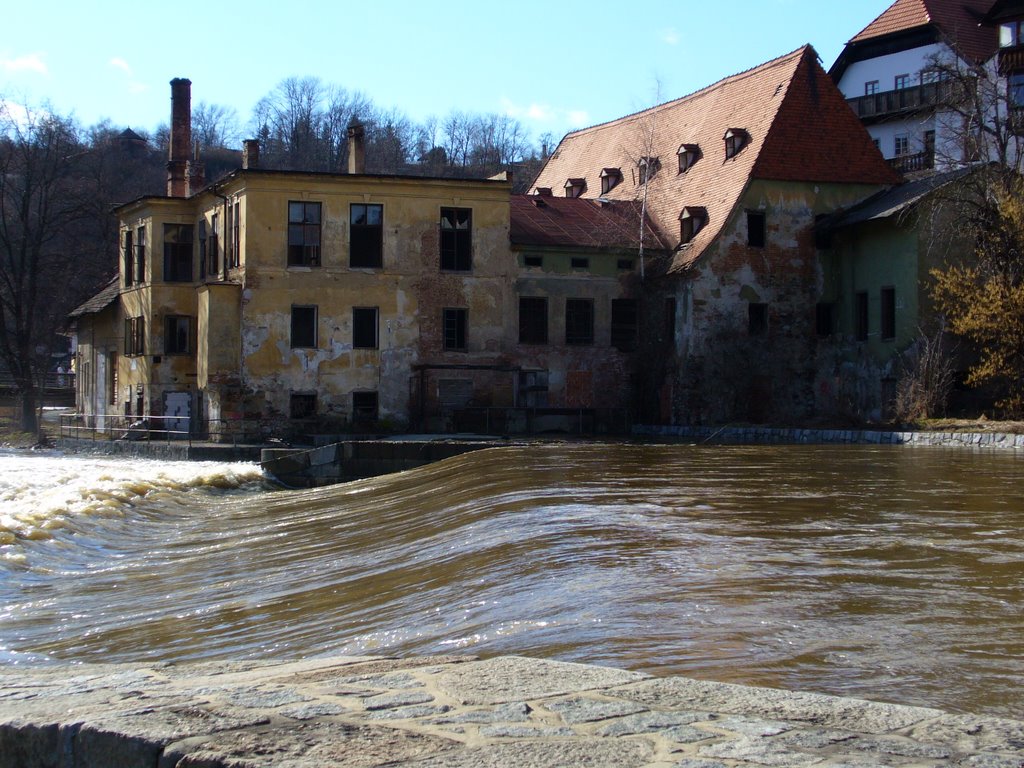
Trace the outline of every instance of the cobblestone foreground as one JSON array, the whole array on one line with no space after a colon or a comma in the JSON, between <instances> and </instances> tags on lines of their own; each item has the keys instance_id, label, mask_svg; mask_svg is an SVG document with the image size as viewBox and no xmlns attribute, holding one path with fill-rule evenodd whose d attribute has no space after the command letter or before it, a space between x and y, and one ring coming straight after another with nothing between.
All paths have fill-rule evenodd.
<instances>
[{"instance_id":1,"label":"cobblestone foreground","mask_svg":"<svg viewBox=\"0 0 1024 768\"><path fill-rule=\"evenodd\" d=\"M356 766L441 766L537 768L560 766L719 768L725 766L971 766L975 768L1022 768L1024 764L1024 721L946 714L938 710L649 675L613 669L509 656L480 660L471 657L383 658L329 658L290 662L242 662L134 665L13 666L0 669L0 768L230 768Z\"/></svg>"}]
</instances>

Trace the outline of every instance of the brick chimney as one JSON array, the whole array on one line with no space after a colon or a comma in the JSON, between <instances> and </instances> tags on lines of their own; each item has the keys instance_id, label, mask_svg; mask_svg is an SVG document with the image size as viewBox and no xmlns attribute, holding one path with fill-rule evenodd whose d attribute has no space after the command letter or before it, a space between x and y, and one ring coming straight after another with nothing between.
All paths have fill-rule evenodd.
<instances>
[{"instance_id":1,"label":"brick chimney","mask_svg":"<svg viewBox=\"0 0 1024 768\"><path fill-rule=\"evenodd\" d=\"M348 174L361 174L365 173L365 148L364 141L365 129L354 117L347 128L348 144Z\"/></svg>"},{"instance_id":2,"label":"brick chimney","mask_svg":"<svg viewBox=\"0 0 1024 768\"><path fill-rule=\"evenodd\" d=\"M258 168L259 164L259 141L256 139L248 139L243 142L242 165L242 169L249 169Z\"/></svg>"},{"instance_id":3,"label":"brick chimney","mask_svg":"<svg viewBox=\"0 0 1024 768\"><path fill-rule=\"evenodd\" d=\"M176 78L170 81L172 106L169 148L169 159L167 165L167 195L173 197L186 197L189 191L188 174L188 166L191 150L191 81L184 78Z\"/></svg>"}]
</instances>

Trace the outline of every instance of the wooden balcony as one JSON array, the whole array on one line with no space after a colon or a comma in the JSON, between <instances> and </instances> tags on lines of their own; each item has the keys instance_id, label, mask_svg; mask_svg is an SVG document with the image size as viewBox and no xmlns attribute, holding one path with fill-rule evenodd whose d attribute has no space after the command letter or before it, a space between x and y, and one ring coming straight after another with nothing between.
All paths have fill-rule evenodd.
<instances>
[{"instance_id":1,"label":"wooden balcony","mask_svg":"<svg viewBox=\"0 0 1024 768\"><path fill-rule=\"evenodd\" d=\"M853 110L862 121L867 123L904 114L932 109L938 104L947 102L952 94L951 82L935 82L858 97L847 100Z\"/></svg>"}]
</instances>

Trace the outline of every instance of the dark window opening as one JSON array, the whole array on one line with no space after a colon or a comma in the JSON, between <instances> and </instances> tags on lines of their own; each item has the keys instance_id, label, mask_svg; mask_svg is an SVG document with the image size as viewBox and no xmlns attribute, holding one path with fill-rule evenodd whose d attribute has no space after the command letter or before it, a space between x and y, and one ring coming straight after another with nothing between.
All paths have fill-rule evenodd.
<instances>
[{"instance_id":1,"label":"dark window opening","mask_svg":"<svg viewBox=\"0 0 1024 768\"><path fill-rule=\"evenodd\" d=\"M321 259L321 202L312 202L290 201L288 205L288 251L287 262L288 266L319 266Z\"/></svg>"},{"instance_id":2,"label":"dark window opening","mask_svg":"<svg viewBox=\"0 0 1024 768\"><path fill-rule=\"evenodd\" d=\"M187 316L165 315L164 340L164 354L188 354L192 352L191 338L192 334L192 319Z\"/></svg>"},{"instance_id":3,"label":"dark window opening","mask_svg":"<svg viewBox=\"0 0 1024 768\"><path fill-rule=\"evenodd\" d=\"M524 344L548 344L548 299L543 297L519 297L519 343Z\"/></svg>"},{"instance_id":4,"label":"dark window opening","mask_svg":"<svg viewBox=\"0 0 1024 768\"><path fill-rule=\"evenodd\" d=\"M565 344L570 345L591 345L594 340L594 304L592 299L567 299L565 314Z\"/></svg>"},{"instance_id":5,"label":"dark window opening","mask_svg":"<svg viewBox=\"0 0 1024 768\"><path fill-rule=\"evenodd\" d=\"M290 419L307 419L316 417L317 407L317 397L315 393L296 393L294 392L290 394L289 410Z\"/></svg>"},{"instance_id":6,"label":"dark window opening","mask_svg":"<svg viewBox=\"0 0 1024 768\"><path fill-rule=\"evenodd\" d=\"M356 391L352 393L352 419L354 424L370 424L375 423L378 419L378 413L379 403L378 392L374 391Z\"/></svg>"},{"instance_id":7,"label":"dark window opening","mask_svg":"<svg viewBox=\"0 0 1024 768\"><path fill-rule=\"evenodd\" d=\"M163 231L164 282L192 282L193 241L193 227L189 225L171 224L163 224Z\"/></svg>"},{"instance_id":8,"label":"dark window opening","mask_svg":"<svg viewBox=\"0 0 1024 768\"><path fill-rule=\"evenodd\" d=\"M617 266L618 270L625 271L629 271L633 269L635 265L635 261L632 259L619 259L617 262Z\"/></svg>"},{"instance_id":9,"label":"dark window opening","mask_svg":"<svg viewBox=\"0 0 1024 768\"><path fill-rule=\"evenodd\" d=\"M638 183L642 185L654 177L660 168L660 160L656 157L642 157L638 162Z\"/></svg>"},{"instance_id":10,"label":"dark window opening","mask_svg":"<svg viewBox=\"0 0 1024 768\"><path fill-rule=\"evenodd\" d=\"M534 255L528 255L524 257L524 265L527 267L543 267L543 257Z\"/></svg>"},{"instance_id":11,"label":"dark window opening","mask_svg":"<svg viewBox=\"0 0 1024 768\"><path fill-rule=\"evenodd\" d=\"M206 219L199 219L197 226L198 232L198 247L199 276L201 280L207 277L208 271L208 241Z\"/></svg>"},{"instance_id":12,"label":"dark window opening","mask_svg":"<svg viewBox=\"0 0 1024 768\"><path fill-rule=\"evenodd\" d=\"M869 294L865 291L855 293L854 314L855 338L859 341L867 341L869 333L868 310L869 303L868 296Z\"/></svg>"},{"instance_id":13,"label":"dark window opening","mask_svg":"<svg viewBox=\"0 0 1024 768\"><path fill-rule=\"evenodd\" d=\"M768 328L768 305L764 303L749 302L748 305L748 334L751 336L757 336L766 335Z\"/></svg>"},{"instance_id":14,"label":"dark window opening","mask_svg":"<svg viewBox=\"0 0 1024 768\"><path fill-rule=\"evenodd\" d=\"M757 211L747 211L748 246L753 247L764 247L766 243L766 213Z\"/></svg>"},{"instance_id":15,"label":"dark window opening","mask_svg":"<svg viewBox=\"0 0 1024 768\"><path fill-rule=\"evenodd\" d=\"M613 299L611 303L611 345L622 352L630 352L636 349L638 333L638 306L635 299Z\"/></svg>"},{"instance_id":16,"label":"dark window opening","mask_svg":"<svg viewBox=\"0 0 1024 768\"><path fill-rule=\"evenodd\" d=\"M880 297L881 301L880 334L882 340L891 340L895 338L896 334L896 312L895 287L885 287L881 289Z\"/></svg>"},{"instance_id":17,"label":"dark window opening","mask_svg":"<svg viewBox=\"0 0 1024 768\"><path fill-rule=\"evenodd\" d=\"M378 307L354 307L352 311L352 329L353 348L377 349L379 344L378 329Z\"/></svg>"},{"instance_id":18,"label":"dark window opening","mask_svg":"<svg viewBox=\"0 0 1024 768\"><path fill-rule=\"evenodd\" d=\"M208 269L208 274L215 277L219 271L219 261L220 257L219 250L219 215L214 213L211 217L211 224L209 236L208 253L209 262Z\"/></svg>"},{"instance_id":19,"label":"dark window opening","mask_svg":"<svg viewBox=\"0 0 1024 768\"><path fill-rule=\"evenodd\" d=\"M236 201L233 206L231 245L231 254L228 266L233 268L240 266L241 259L240 254L240 204Z\"/></svg>"},{"instance_id":20,"label":"dark window opening","mask_svg":"<svg viewBox=\"0 0 1024 768\"><path fill-rule=\"evenodd\" d=\"M317 306L292 306L291 311L291 348L317 348Z\"/></svg>"},{"instance_id":21,"label":"dark window opening","mask_svg":"<svg viewBox=\"0 0 1024 768\"><path fill-rule=\"evenodd\" d=\"M580 197L586 189L586 181L582 178L569 178L564 185L564 193L566 198L573 198Z\"/></svg>"},{"instance_id":22,"label":"dark window opening","mask_svg":"<svg viewBox=\"0 0 1024 768\"><path fill-rule=\"evenodd\" d=\"M123 265L124 285L127 287L132 285L134 276L134 260L133 237L132 231L129 230L124 233L124 244Z\"/></svg>"},{"instance_id":23,"label":"dark window opening","mask_svg":"<svg viewBox=\"0 0 1024 768\"><path fill-rule=\"evenodd\" d=\"M573 257L571 260L571 265L572 269L589 269L589 258L581 257Z\"/></svg>"},{"instance_id":24,"label":"dark window opening","mask_svg":"<svg viewBox=\"0 0 1024 768\"><path fill-rule=\"evenodd\" d=\"M675 297L666 297L663 305L664 319L663 327L666 341L674 342L676 330L676 323L677 301Z\"/></svg>"},{"instance_id":25,"label":"dark window opening","mask_svg":"<svg viewBox=\"0 0 1024 768\"><path fill-rule=\"evenodd\" d=\"M830 337L835 331L835 307L834 303L828 302L824 302L816 304L816 332L819 337Z\"/></svg>"},{"instance_id":26,"label":"dark window opening","mask_svg":"<svg viewBox=\"0 0 1024 768\"><path fill-rule=\"evenodd\" d=\"M139 226L136 231L135 244L135 283L141 283L145 282L146 253L146 231L144 226Z\"/></svg>"},{"instance_id":27,"label":"dark window opening","mask_svg":"<svg viewBox=\"0 0 1024 768\"><path fill-rule=\"evenodd\" d=\"M350 268L380 268L382 264L383 224L383 206L379 204L352 204L350 208Z\"/></svg>"},{"instance_id":28,"label":"dark window opening","mask_svg":"<svg viewBox=\"0 0 1024 768\"><path fill-rule=\"evenodd\" d=\"M441 208L440 231L441 269L445 271L470 271L472 266L471 209L465 208Z\"/></svg>"},{"instance_id":29,"label":"dark window opening","mask_svg":"<svg viewBox=\"0 0 1024 768\"><path fill-rule=\"evenodd\" d=\"M462 351L467 350L467 336L468 310L463 308L444 308L443 313L443 345L445 350Z\"/></svg>"}]
</instances>

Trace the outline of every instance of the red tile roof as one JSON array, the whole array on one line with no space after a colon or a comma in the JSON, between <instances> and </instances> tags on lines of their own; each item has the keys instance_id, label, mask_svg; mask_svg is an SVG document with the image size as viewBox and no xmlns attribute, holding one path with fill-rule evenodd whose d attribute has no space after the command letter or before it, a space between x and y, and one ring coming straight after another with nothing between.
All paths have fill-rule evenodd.
<instances>
[{"instance_id":1,"label":"red tile roof","mask_svg":"<svg viewBox=\"0 0 1024 768\"><path fill-rule=\"evenodd\" d=\"M684 206L700 206L708 210L708 221L686 249L677 252L673 270L691 265L718 236L751 179L876 184L894 184L900 179L888 166L837 89L819 65L814 48L806 47L721 81L691 95L606 123L567 134L539 174L534 186L561 189L567 178L585 176L589 182L586 197L596 197L602 168L622 167L624 180L602 197L614 200L638 200L644 191L637 173L637 162L644 156L658 157L661 166L647 185L647 209L664 242L673 245L680 241L679 216ZM742 128L750 136L745 147L733 157L726 160L724 136L728 128ZM676 154L682 144L699 144L702 156L688 171L679 174Z\"/></svg>"},{"instance_id":2,"label":"red tile roof","mask_svg":"<svg viewBox=\"0 0 1024 768\"><path fill-rule=\"evenodd\" d=\"M602 202L594 199L513 195L511 199L510 240L515 245L586 247L630 250L638 248L639 238L640 204L634 201ZM667 250L649 222L644 235L645 249Z\"/></svg>"},{"instance_id":3,"label":"red tile roof","mask_svg":"<svg viewBox=\"0 0 1024 768\"><path fill-rule=\"evenodd\" d=\"M939 30L942 35L961 55L975 62L985 61L995 53L997 46L995 31L990 27L979 26L979 22L989 9L994 0L897 0L891 6L851 39L850 43L862 42L871 39L933 25Z\"/></svg>"}]
</instances>

